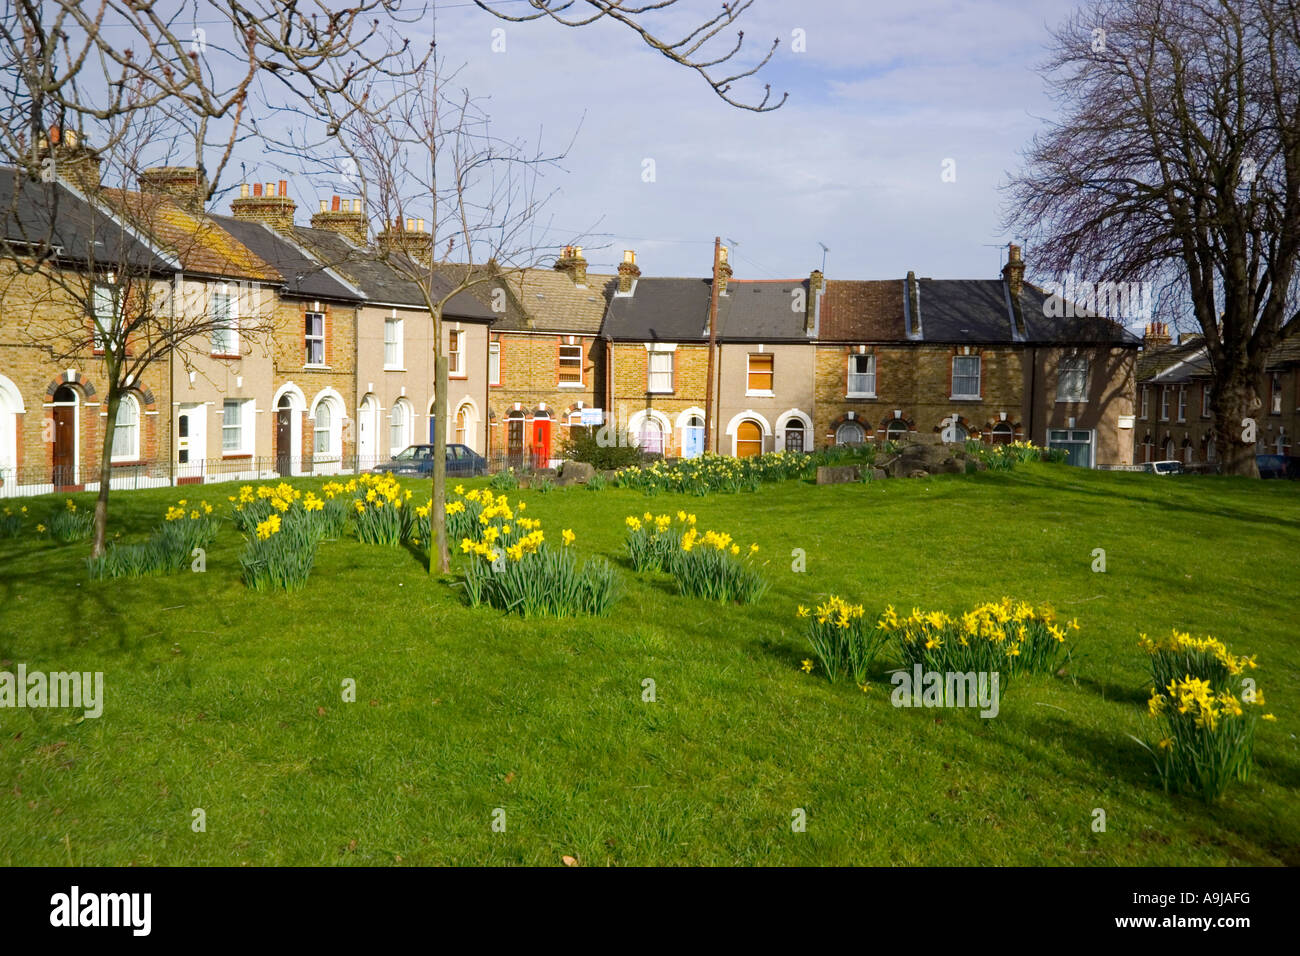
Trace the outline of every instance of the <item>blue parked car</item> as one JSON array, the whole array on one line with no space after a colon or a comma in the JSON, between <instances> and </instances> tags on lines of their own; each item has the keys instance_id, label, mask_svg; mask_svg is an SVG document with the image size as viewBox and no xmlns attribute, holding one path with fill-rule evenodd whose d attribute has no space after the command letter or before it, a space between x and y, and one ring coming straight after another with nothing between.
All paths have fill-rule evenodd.
<instances>
[{"instance_id":1,"label":"blue parked car","mask_svg":"<svg viewBox=\"0 0 1300 956\"><path fill-rule=\"evenodd\" d=\"M408 447L394 456L391 460L372 469L371 473L390 473L396 475L432 475L434 446L430 444L417 444ZM446 475L460 477L476 477L487 474L487 460L463 444L447 444L446 449Z\"/></svg>"}]
</instances>

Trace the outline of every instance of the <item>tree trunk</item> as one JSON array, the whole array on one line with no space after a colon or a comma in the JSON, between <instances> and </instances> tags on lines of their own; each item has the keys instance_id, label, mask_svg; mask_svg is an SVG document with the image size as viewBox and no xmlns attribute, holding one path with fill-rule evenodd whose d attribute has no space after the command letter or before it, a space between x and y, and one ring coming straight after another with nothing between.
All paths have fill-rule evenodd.
<instances>
[{"instance_id":1,"label":"tree trunk","mask_svg":"<svg viewBox=\"0 0 1300 956\"><path fill-rule=\"evenodd\" d=\"M430 515L434 531L434 541L430 553L430 573L433 573L435 553L439 571L446 574L449 570L449 556L446 532L445 512L446 492L446 453L448 360L439 346L435 361L435 372L433 490Z\"/></svg>"},{"instance_id":2,"label":"tree trunk","mask_svg":"<svg viewBox=\"0 0 1300 956\"><path fill-rule=\"evenodd\" d=\"M110 379L107 398L105 428L101 449L99 473L99 488L95 506L91 558L98 558L104 554L106 546L106 526L112 464L112 451L116 418L121 398L120 391Z\"/></svg>"},{"instance_id":3,"label":"tree trunk","mask_svg":"<svg viewBox=\"0 0 1300 956\"><path fill-rule=\"evenodd\" d=\"M1256 443L1261 436L1262 405L1256 390L1257 375L1246 366L1228 370L1216 376L1211 402L1215 423L1215 442L1223 473L1259 478Z\"/></svg>"}]
</instances>

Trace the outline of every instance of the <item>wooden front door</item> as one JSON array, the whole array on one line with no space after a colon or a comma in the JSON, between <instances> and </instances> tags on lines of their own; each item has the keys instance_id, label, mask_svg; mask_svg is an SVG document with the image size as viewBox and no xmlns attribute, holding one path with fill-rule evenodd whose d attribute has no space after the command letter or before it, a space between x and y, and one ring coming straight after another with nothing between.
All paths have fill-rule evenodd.
<instances>
[{"instance_id":1,"label":"wooden front door","mask_svg":"<svg viewBox=\"0 0 1300 956\"><path fill-rule=\"evenodd\" d=\"M76 406L56 406L52 409L54 426L53 457L53 483L56 489L70 487L76 484Z\"/></svg>"},{"instance_id":2,"label":"wooden front door","mask_svg":"<svg viewBox=\"0 0 1300 956\"><path fill-rule=\"evenodd\" d=\"M279 475L286 476L291 473L292 463L292 409L281 408L277 410L276 428L276 469Z\"/></svg>"},{"instance_id":3,"label":"wooden front door","mask_svg":"<svg viewBox=\"0 0 1300 956\"><path fill-rule=\"evenodd\" d=\"M741 422L737 430L736 453L737 457L744 457L762 454L762 429L757 423L750 420Z\"/></svg>"},{"instance_id":4,"label":"wooden front door","mask_svg":"<svg viewBox=\"0 0 1300 956\"><path fill-rule=\"evenodd\" d=\"M521 467L524 447L524 420L520 418L512 418L507 421L507 451L508 463L510 467Z\"/></svg>"}]
</instances>

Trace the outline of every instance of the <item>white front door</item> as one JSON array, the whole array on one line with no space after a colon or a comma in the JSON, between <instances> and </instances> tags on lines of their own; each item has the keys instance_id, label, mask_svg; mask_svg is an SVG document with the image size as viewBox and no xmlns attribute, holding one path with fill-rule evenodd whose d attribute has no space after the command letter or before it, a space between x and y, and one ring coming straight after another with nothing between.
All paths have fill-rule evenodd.
<instances>
[{"instance_id":1,"label":"white front door","mask_svg":"<svg viewBox=\"0 0 1300 956\"><path fill-rule=\"evenodd\" d=\"M177 478L201 477L205 473L206 445L206 418L207 406L202 403L180 405L177 423Z\"/></svg>"},{"instance_id":2,"label":"white front door","mask_svg":"<svg viewBox=\"0 0 1300 956\"><path fill-rule=\"evenodd\" d=\"M373 397L368 396L362 401L357 420L357 443L358 469L365 469L373 467L377 464L377 440L378 432L377 417L378 407Z\"/></svg>"}]
</instances>

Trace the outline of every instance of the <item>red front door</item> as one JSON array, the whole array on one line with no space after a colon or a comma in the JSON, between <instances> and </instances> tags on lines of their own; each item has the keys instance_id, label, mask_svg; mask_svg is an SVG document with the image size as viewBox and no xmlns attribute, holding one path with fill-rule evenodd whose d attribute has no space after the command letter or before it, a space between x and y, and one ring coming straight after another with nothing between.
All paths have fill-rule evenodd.
<instances>
[{"instance_id":1,"label":"red front door","mask_svg":"<svg viewBox=\"0 0 1300 956\"><path fill-rule=\"evenodd\" d=\"M76 478L75 456L76 450L75 424L76 420L76 408L71 406L56 406L52 409L54 428L53 455L53 483L57 489L74 486Z\"/></svg>"},{"instance_id":2,"label":"red front door","mask_svg":"<svg viewBox=\"0 0 1300 956\"><path fill-rule=\"evenodd\" d=\"M542 468L547 467L551 454L551 421L546 419L538 419L533 422L533 437L532 448L536 467Z\"/></svg>"}]
</instances>

